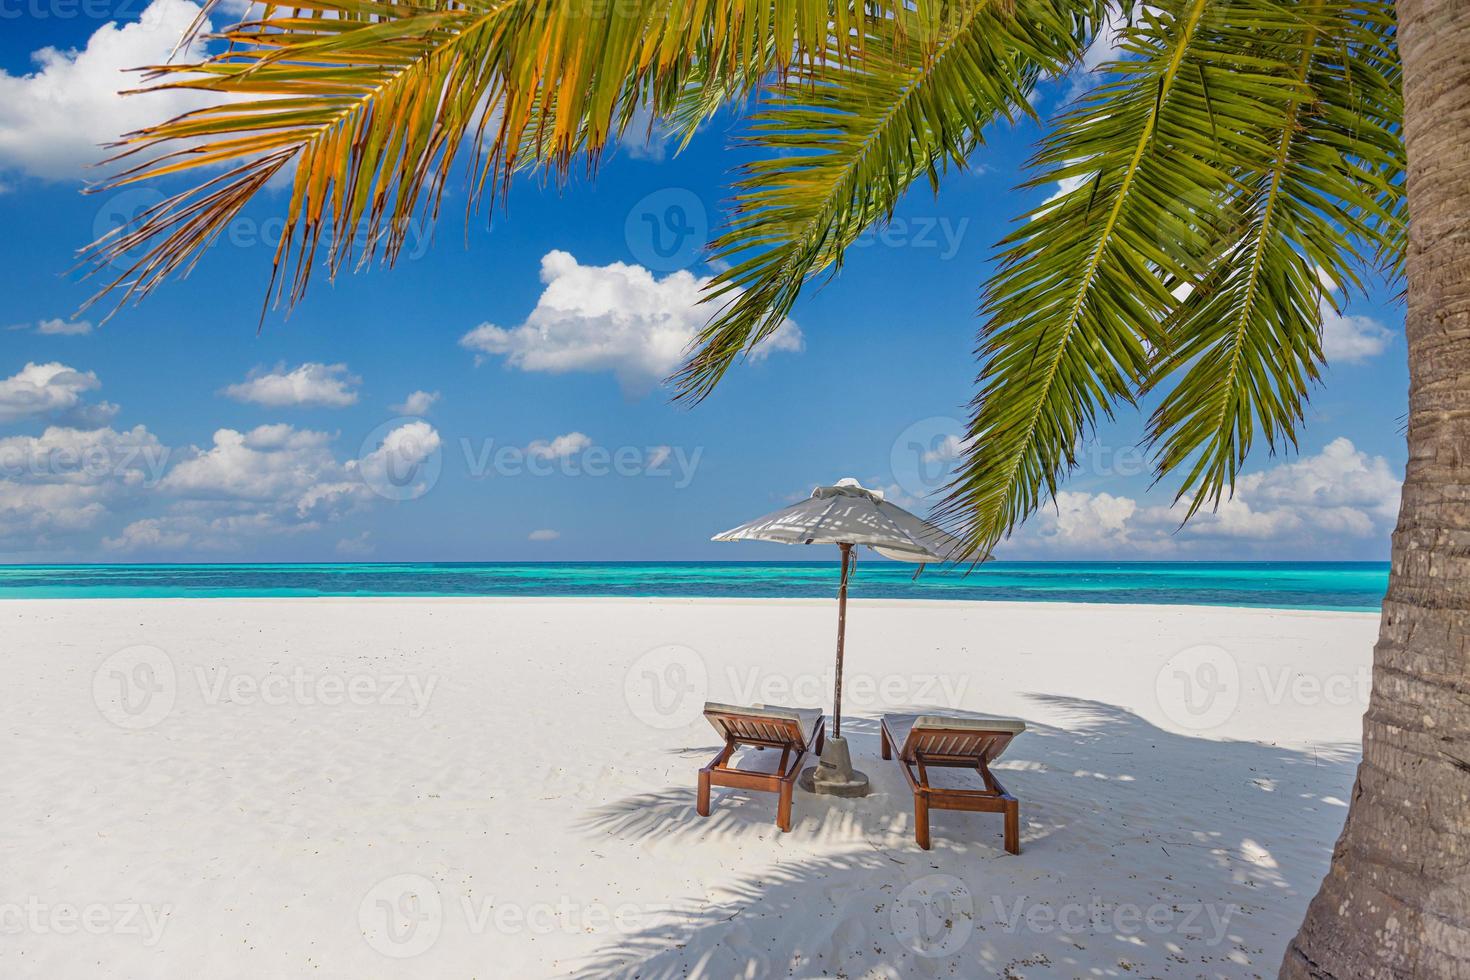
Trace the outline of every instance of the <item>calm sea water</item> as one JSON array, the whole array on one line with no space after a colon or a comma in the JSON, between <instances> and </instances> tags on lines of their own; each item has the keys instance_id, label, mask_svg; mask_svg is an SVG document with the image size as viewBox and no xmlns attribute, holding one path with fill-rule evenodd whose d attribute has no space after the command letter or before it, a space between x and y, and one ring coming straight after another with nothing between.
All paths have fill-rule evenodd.
<instances>
[{"instance_id":1,"label":"calm sea water","mask_svg":"<svg viewBox=\"0 0 1470 980\"><path fill-rule=\"evenodd\" d=\"M612 563L421 563L0 566L0 598L120 597L438 596L831 597L838 583L837 563L790 562L786 563ZM912 567L876 559L858 563L851 589L853 597L1213 605L1376 611L1387 588L1388 563L989 563L969 573L929 568L915 580Z\"/></svg>"}]
</instances>

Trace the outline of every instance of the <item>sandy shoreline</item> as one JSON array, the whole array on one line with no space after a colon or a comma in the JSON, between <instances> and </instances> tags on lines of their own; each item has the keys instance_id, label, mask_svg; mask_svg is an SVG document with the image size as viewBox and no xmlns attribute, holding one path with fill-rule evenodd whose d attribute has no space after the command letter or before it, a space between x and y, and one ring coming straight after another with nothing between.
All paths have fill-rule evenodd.
<instances>
[{"instance_id":1,"label":"sandy shoreline","mask_svg":"<svg viewBox=\"0 0 1470 980\"><path fill-rule=\"evenodd\" d=\"M825 976L1270 976L1326 864L1347 807L1377 615L1216 607L858 600L850 613L845 731L876 792L862 801L797 797L793 832L776 831L772 797L718 790L710 819L693 814L694 774L717 746L697 709L704 699L828 703L834 604L821 600L334 598L15 600L0 603L7 683L0 687L0 798L9 830L0 841L0 974L27 976ZM934 706L1021 715L1030 725L997 768L1022 803L1022 854L1004 855L998 818L982 814L936 814L933 852L913 846L910 802L897 767L877 758L876 720L882 712Z\"/></svg>"}]
</instances>

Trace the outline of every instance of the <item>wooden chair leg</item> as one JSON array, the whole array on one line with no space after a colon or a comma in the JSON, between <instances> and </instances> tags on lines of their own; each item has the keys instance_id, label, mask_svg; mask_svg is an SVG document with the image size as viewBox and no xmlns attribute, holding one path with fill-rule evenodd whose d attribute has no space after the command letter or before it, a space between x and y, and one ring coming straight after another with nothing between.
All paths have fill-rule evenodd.
<instances>
[{"instance_id":1,"label":"wooden chair leg","mask_svg":"<svg viewBox=\"0 0 1470 980\"><path fill-rule=\"evenodd\" d=\"M977 771L982 778L988 792L998 795L1003 791L986 764L982 761L977 767Z\"/></svg>"},{"instance_id":2,"label":"wooden chair leg","mask_svg":"<svg viewBox=\"0 0 1470 980\"><path fill-rule=\"evenodd\" d=\"M890 741L886 729L880 725L880 741L881 758L889 761L892 757L892 753Z\"/></svg>"},{"instance_id":3,"label":"wooden chair leg","mask_svg":"<svg viewBox=\"0 0 1470 980\"><path fill-rule=\"evenodd\" d=\"M780 785L777 819L777 825L782 832L790 832L792 823L792 800L794 780L783 780Z\"/></svg>"},{"instance_id":4,"label":"wooden chair leg","mask_svg":"<svg viewBox=\"0 0 1470 980\"><path fill-rule=\"evenodd\" d=\"M697 810L699 815L707 817L710 812L710 794L711 790L710 773L706 770L700 770L698 777Z\"/></svg>"},{"instance_id":5,"label":"wooden chair leg","mask_svg":"<svg viewBox=\"0 0 1470 980\"><path fill-rule=\"evenodd\" d=\"M915 838L918 845L925 850L931 850L929 815L929 803L926 794L919 792L914 794L915 826Z\"/></svg>"},{"instance_id":6,"label":"wooden chair leg","mask_svg":"<svg viewBox=\"0 0 1470 980\"><path fill-rule=\"evenodd\" d=\"M816 734L815 747L815 752L819 757L823 751L825 740L825 721L823 721Z\"/></svg>"},{"instance_id":7,"label":"wooden chair leg","mask_svg":"<svg viewBox=\"0 0 1470 980\"><path fill-rule=\"evenodd\" d=\"M1019 854L1020 850L1019 843L1019 802L1013 799L1007 801L1004 817L1005 823L1004 838L1006 851L1011 854Z\"/></svg>"}]
</instances>

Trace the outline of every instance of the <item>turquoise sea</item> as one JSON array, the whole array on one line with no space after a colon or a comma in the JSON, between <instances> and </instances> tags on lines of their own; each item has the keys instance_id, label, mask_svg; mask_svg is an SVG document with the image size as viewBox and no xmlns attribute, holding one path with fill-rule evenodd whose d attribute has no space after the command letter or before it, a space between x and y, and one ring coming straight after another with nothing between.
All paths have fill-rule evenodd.
<instances>
[{"instance_id":1,"label":"turquoise sea","mask_svg":"<svg viewBox=\"0 0 1470 980\"><path fill-rule=\"evenodd\" d=\"M99 565L0 565L0 598L374 596L831 597L838 583L837 562L744 563L740 562L601 562L593 563L407 563ZM915 579L913 567L876 559L859 561L851 587L854 598L888 598L1224 605L1281 608L1377 611L1387 586L1388 563L1062 563L990 562L969 573L928 567Z\"/></svg>"}]
</instances>

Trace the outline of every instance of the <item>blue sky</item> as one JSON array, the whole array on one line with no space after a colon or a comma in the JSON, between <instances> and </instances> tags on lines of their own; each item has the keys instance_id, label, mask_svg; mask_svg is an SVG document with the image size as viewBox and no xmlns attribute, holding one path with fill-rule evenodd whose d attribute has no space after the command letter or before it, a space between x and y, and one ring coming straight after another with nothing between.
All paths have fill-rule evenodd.
<instances>
[{"instance_id":1,"label":"blue sky","mask_svg":"<svg viewBox=\"0 0 1470 980\"><path fill-rule=\"evenodd\" d=\"M69 274L75 248L155 199L151 190L81 195L93 144L182 107L163 98L117 99L118 66L161 59L195 9L183 0L0 0L0 253L9 283L0 297L0 561L798 559L822 557L775 546L711 544L710 534L850 475L917 509L940 482L973 387L977 300L994 244L1014 216L1049 193L1015 191L1036 127L995 130L967 173L951 174L938 197L916 187L887 230L864 237L837 278L810 286L778 339L694 410L674 405L657 385L702 314L690 306L705 268L695 248L717 225L732 162L730 121L712 124L685 154L628 144L590 182L516 187L507 212L463 222L463 193L452 192L436 234L411 241L399 266L319 281L293 314L258 320L283 194L269 194L254 204L192 274L100 325L101 308L69 321L94 285ZM1001 549L1001 557L1039 559L1386 559L1404 458L1402 427L1406 387L1401 309L1381 287L1328 324L1329 371L1311 401L1299 454L1253 457L1235 501L1177 533L1168 480L1157 488L1138 446L1141 419L1127 412L1103 427L1059 499ZM1079 79L1048 82L1037 107L1054 111Z\"/></svg>"}]
</instances>

